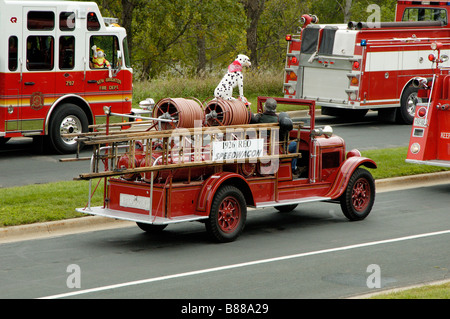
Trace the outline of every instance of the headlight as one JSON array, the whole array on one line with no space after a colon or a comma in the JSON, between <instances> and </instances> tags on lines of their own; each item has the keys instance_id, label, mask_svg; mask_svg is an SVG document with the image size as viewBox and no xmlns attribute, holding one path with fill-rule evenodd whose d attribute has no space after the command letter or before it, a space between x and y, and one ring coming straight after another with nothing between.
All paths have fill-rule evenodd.
<instances>
[{"instance_id":1,"label":"headlight","mask_svg":"<svg viewBox=\"0 0 450 319\"><path fill-rule=\"evenodd\" d=\"M411 153L416 154L420 151L420 145L417 143L413 143L410 148Z\"/></svg>"}]
</instances>

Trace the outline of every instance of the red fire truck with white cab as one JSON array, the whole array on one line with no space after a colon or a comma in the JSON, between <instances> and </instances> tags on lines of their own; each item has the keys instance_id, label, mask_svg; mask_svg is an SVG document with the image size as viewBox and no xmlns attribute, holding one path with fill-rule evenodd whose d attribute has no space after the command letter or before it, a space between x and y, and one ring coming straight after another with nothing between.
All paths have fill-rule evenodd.
<instances>
[{"instance_id":1,"label":"red fire truck with white cab","mask_svg":"<svg viewBox=\"0 0 450 319\"><path fill-rule=\"evenodd\" d=\"M247 105L238 99L231 101L213 99L204 106L196 99L166 98L156 103L152 112L154 124L145 130L110 131L79 134L78 140L92 146L91 171L79 175L79 179L90 180L87 206L76 210L82 213L133 221L144 231L152 232L161 230L170 224L191 221L203 222L212 238L220 242L234 241L244 229L248 207L256 208L273 207L282 212L291 212L298 204L319 201L340 203L344 215L350 220L363 220L371 212L375 197L375 184L371 173L362 167L377 168L373 160L363 157L358 150L346 151L344 139L334 135L331 127L315 128L315 101L279 98L275 98L279 104L291 104L308 107L310 117L295 124L285 113L280 113L278 123L251 123ZM103 179L104 189L103 206L91 205L92 194ZM258 111L268 98L258 97Z\"/></svg>"},{"instance_id":2,"label":"red fire truck with white cab","mask_svg":"<svg viewBox=\"0 0 450 319\"><path fill-rule=\"evenodd\" d=\"M432 48L437 51L429 55L429 60L436 64L435 74L429 78L425 78L419 77L415 79L415 85L419 90L418 95L427 98L427 102L418 104L416 110L412 128L406 162L410 163L431 165L435 166L450 167L450 87L449 83L450 79L449 68L439 66L450 58L447 54L440 54L445 47L450 48L450 42L444 43L437 42L432 44Z\"/></svg>"},{"instance_id":3,"label":"red fire truck with white cab","mask_svg":"<svg viewBox=\"0 0 450 319\"><path fill-rule=\"evenodd\" d=\"M117 25L113 18L103 18L96 3L92 2L58 1L20 1L0 0L0 49L1 53L0 64L0 145L5 143L12 137L30 137L42 139L55 150L60 153L74 153L77 149L77 143L73 138L64 134L88 131L89 125L105 122L104 106L108 105L116 112L131 114L132 84L132 72L128 55L127 41L125 29Z\"/></svg>"},{"instance_id":4,"label":"red fire truck with white cab","mask_svg":"<svg viewBox=\"0 0 450 319\"><path fill-rule=\"evenodd\" d=\"M369 110L377 110L380 116L385 119L402 123L412 124L417 99L417 89L411 84L416 76L427 77L433 76L432 63L427 57L431 53L430 44L435 41L442 41L449 38L448 12L450 8L450 3L446 1L398 1L396 7L395 22L350 22L346 25L319 25L317 16L303 15L301 20L303 25L299 34L286 36L288 43L286 60L284 86L283 91L286 98L301 98L315 100L322 108L322 114L335 115L351 114L362 116Z\"/></svg>"}]
</instances>

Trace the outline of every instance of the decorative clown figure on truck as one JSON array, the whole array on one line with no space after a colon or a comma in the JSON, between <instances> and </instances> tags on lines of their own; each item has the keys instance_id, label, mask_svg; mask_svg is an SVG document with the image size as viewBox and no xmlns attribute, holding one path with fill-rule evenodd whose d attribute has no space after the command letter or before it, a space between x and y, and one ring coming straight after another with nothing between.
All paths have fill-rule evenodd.
<instances>
[{"instance_id":1,"label":"decorative clown figure on truck","mask_svg":"<svg viewBox=\"0 0 450 319\"><path fill-rule=\"evenodd\" d=\"M91 48L93 51L93 56L92 60L93 68L99 69L108 68L109 72L109 77L112 77L111 65L109 61L106 59L106 55L103 50L95 45Z\"/></svg>"}]
</instances>

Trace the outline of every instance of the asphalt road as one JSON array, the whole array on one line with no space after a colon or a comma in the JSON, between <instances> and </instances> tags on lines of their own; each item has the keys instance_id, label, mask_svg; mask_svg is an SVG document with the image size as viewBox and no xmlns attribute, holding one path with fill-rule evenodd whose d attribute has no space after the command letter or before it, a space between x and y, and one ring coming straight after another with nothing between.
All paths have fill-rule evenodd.
<instances>
[{"instance_id":1,"label":"asphalt road","mask_svg":"<svg viewBox=\"0 0 450 319\"><path fill-rule=\"evenodd\" d=\"M0 187L9 187L58 181L69 181L80 174L89 172L89 161L65 162L60 162L60 158L73 158L75 155L67 155L45 154L32 144L32 138L19 138L11 140L0 148ZM388 123L378 121L376 113L369 113L364 119L353 121L344 120L329 116L317 117L316 126L332 125L335 134L345 138L347 150L355 148L362 150L391 147L408 146L411 126ZM87 157L91 155L90 150L85 150L79 157Z\"/></svg>"},{"instance_id":2,"label":"asphalt road","mask_svg":"<svg viewBox=\"0 0 450 319\"><path fill-rule=\"evenodd\" d=\"M137 226L83 233L43 239L0 244L0 298L99 298L214 299L252 299L343 298L416 284L446 279L450 277L450 221L448 208L450 204L450 184L442 185L378 193L372 213L364 221L350 222L343 217L339 205L328 203L313 203L300 205L293 213L281 214L271 208L249 212L246 228L237 241L226 244L215 244L210 242L202 224L195 222L168 226L161 235L144 234ZM172 308L172 312L182 311Z\"/></svg>"}]
</instances>

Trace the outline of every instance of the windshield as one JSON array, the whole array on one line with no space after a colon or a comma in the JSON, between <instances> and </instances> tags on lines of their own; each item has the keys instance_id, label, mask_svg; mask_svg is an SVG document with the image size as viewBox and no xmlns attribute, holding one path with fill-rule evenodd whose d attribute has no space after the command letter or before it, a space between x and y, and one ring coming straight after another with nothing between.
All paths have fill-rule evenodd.
<instances>
[{"instance_id":1,"label":"windshield","mask_svg":"<svg viewBox=\"0 0 450 319\"><path fill-rule=\"evenodd\" d=\"M440 8L406 8L403 15L402 21L410 21L414 22L419 21L443 21L447 25L447 10Z\"/></svg>"}]
</instances>

